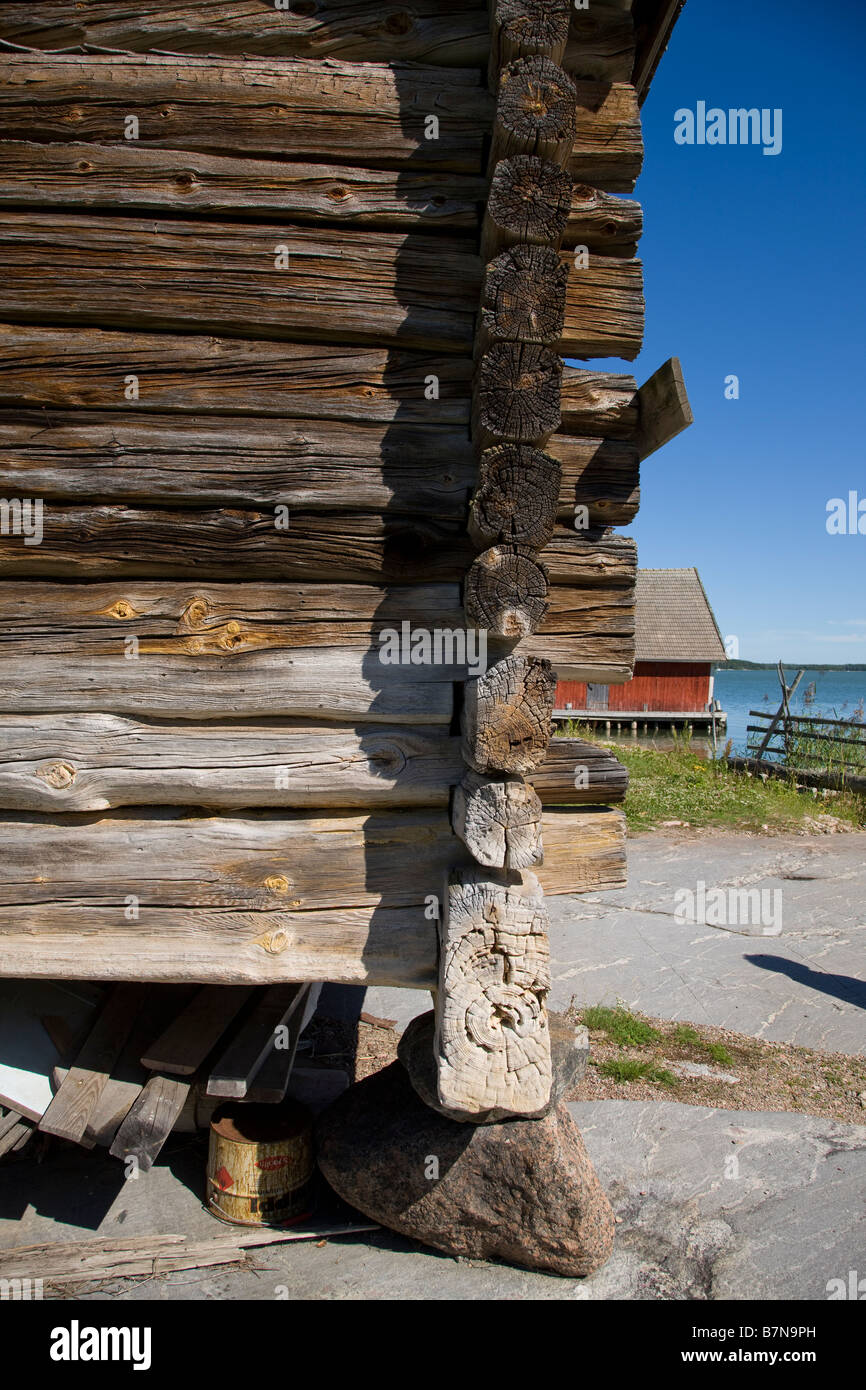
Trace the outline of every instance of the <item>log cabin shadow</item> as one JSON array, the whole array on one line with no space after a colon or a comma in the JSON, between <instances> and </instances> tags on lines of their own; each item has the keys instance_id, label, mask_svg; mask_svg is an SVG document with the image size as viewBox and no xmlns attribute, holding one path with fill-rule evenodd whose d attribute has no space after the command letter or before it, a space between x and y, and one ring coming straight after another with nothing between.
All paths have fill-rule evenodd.
<instances>
[{"instance_id":1,"label":"log cabin shadow","mask_svg":"<svg viewBox=\"0 0 866 1390\"><path fill-rule=\"evenodd\" d=\"M388 351L384 379L391 416L381 444L382 475L388 500L382 512L384 598L376 613L363 671L370 686L373 719L397 668L416 688L417 708L403 715L414 720L410 729L444 739L458 732L460 687L469 672L459 634L465 632L461 583L475 553L465 529L477 470L470 434L474 330L481 280L479 237L486 189L485 168L493 101L478 90L478 70L448 70L439 110L421 111L411 68L394 67L404 136L416 146L397 171L397 196L418 209L423 225L404 237L394 267L394 294L404 313L401 328ZM359 726L361 747L396 787L402 804L386 815L369 814L365 823L367 891L381 899L371 916L367 952L379 972L387 959L401 980L429 990L435 983L438 952L437 919L450 865L463 857L461 844L451 833L449 804L423 804L402 750L395 746L393 762L382 758L382 727L370 723ZM452 145L451 127L457 122L465 132L459 159L438 156L435 121L444 144ZM450 285L454 315L430 314ZM364 991L351 991L356 1020L363 1007ZM429 171L428 190L419 195L419 174ZM424 994L419 994L419 1013L427 1006Z\"/></svg>"}]
</instances>

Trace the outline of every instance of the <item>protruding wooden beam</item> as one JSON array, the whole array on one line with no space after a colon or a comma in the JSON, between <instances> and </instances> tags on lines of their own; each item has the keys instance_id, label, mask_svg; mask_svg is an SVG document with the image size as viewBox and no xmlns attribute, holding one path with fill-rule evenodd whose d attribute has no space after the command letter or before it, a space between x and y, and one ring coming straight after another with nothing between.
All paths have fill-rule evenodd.
<instances>
[{"instance_id":1,"label":"protruding wooden beam","mask_svg":"<svg viewBox=\"0 0 866 1390\"><path fill-rule=\"evenodd\" d=\"M473 437L477 447L483 449L506 441L536 445L543 444L560 425L560 384L562 377L562 361L556 353L539 344L495 343L479 360L473 402Z\"/></svg>"},{"instance_id":2,"label":"protruding wooden beam","mask_svg":"<svg viewBox=\"0 0 866 1390\"><path fill-rule=\"evenodd\" d=\"M463 751L464 761L475 771L486 774L501 772L528 774L543 761L548 747L555 698L556 678L550 662L544 659L509 656L494 664L485 674L466 683L462 715Z\"/></svg>"},{"instance_id":3,"label":"protruding wooden beam","mask_svg":"<svg viewBox=\"0 0 866 1390\"><path fill-rule=\"evenodd\" d=\"M477 346L481 353L494 342L502 340L550 345L558 342L563 332L569 271L569 266L553 248L534 245L514 246L499 255L486 266L483 282Z\"/></svg>"},{"instance_id":4,"label":"protruding wooden beam","mask_svg":"<svg viewBox=\"0 0 866 1390\"><path fill-rule=\"evenodd\" d=\"M542 862L542 806L535 789L521 777L508 776L492 779L469 770L455 789L452 816L452 827L478 862L488 867L521 870Z\"/></svg>"},{"instance_id":5,"label":"protruding wooden beam","mask_svg":"<svg viewBox=\"0 0 866 1390\"><path fill-rule=\"evenodd\" d=\"M472 500L468 523L469 536L479 548L506 541L540 550L552 539L562 484L563 469L557 459L540 450L518 444L506 444L484 451L480 458L478 484Z\"/></svg>"},{"instance_id":6,"label":"protruding wooden beam","mask_svg":"<svg viewBox=\"0 0 866 1390\"><path fill-rule=\"evenodd\" d=\"M513 1115L533 1115L549 1104L552 1075L546 1001L550 986L549 948L546 932L548 920L537 878L530 873L497 881L471 871L455 874L449 885L440 933L440 968L435 1015L435 1040L438 1098L443 1105L470 1118L491 1109Z\"/></svg>"},{"instance_id":7,"label":"protruding wooden beam","mask_svg":"<svg viewBox=\"0 0 866 1390\"><path fill-rule=\"evenodd\" d=\"M661 366L643 385L638 392L639 423L635 442L642 460L662 447L678 434L693 423L694 416L687 395L680 360L674 356Z\"/></svg>"},{"instance_id":8,"label":"protruding wooden beam","mask_svg":"<svg viewBox=\"0 0 866 1390\"><path fill-rule=\"evenodd\" d=\"M490 548L477 557L468 571L465 582L464 605L468 627L486 630L498 637L516 639L534 633L545 616L549 586L547 572L532 550L527 547L506 543Z\"/></svg>"},{"instance_id":9,"label":"protruding wooden beam","mask_svg":"<svg viewBox=\"0 0 866 1390\"><path fill-rule=\"evenodd\" d=\"M501 71L490 154L490 167L493 171L500 159L522 154L536 155L561 165L571 156L576 134L577 91L566 73L547 57L530 57L513 63Z\"/></svg>"}]
</instances>

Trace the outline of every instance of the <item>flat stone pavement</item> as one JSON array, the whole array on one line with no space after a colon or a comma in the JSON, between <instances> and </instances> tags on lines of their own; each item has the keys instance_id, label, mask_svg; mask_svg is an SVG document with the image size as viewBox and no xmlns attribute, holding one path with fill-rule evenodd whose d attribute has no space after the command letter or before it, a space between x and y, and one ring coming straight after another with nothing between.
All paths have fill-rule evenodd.
<instances>
[{"instance_id":1,"label":"flat stone pavement","mask_svg":"<svg viewBox=\"0 0 866 1390\"><path fill-rule=\"evenodd\" d=\"M551 1008L621 1001L648 1014L727 1028L765 1039L854 1054L866 1053L866 832L807 836L755 836L723 832L699 833L668 831L638 836L628 842L628 887L611 892L547 898L551 922L552 983ZM699 881L712 888L762 890L768 919L775 905L781 905L781 934L763 936L760 921L736 930L675 920L678 890L696 893ZM372 1014L397 1019L400 1027L430 1006L426 993L369 989L363 1007Z\"/></svg>"},{"instance_id":2,"label":"flat stone pavement","mask_svg":"<svg viewBox=\"0 0 866 1390\"><path fill-rule=\"evenodd\" d=\"M719 1111L668 1102L599 1101L569 1105L619 1220L614 1253L605 1267L585 1280L567 1279L486 1263L453 1260L383 1230L337 1238L319 1248L314 1241L266 1247L254 1253L254 1268L191 1270L91 1287L69 1286L74 1297L128 1301L160 1299L441 1300L602 1300L827 1299L829 1282L866 1269L866 1128L798 1115ZM226 1228L201 1208L204 1168L202 1145L183 1144L181 1135L164 1162L136 1180L123 1182L121 1165L99 1153L66 1151L38 1167L20 1164L6 1170L0 1186L0 1277L4 1248L43 1241L177 1232L199 1239L225 1234Z\"/></svg>"},{"instance_id":3,"label":"flat stone pavement","mask_svg":"<svg viewBox=\"0 0 866 1390\"><path fill-rule=\"evenodd\" d=\"M802 1115L721 1111L667 1102L596 1101L570 1105L619 1220L615 1252L606 1267L585 1281L571 1280L489 1264L456 1261L384 1231L261 1249L254 1257L255 1268L198 1270L104 1286L85 1296L136 1301L156 1298L441 1299L826 1299L828 1281L866 1275L866 1128ZM554 1008L615 1000L664 1017L711 1023L765 1038L854 1053L866 1052L866 834L776 837L666 832L634 838L629 844L629 886L621 891L551 899ZM0 1249L43 1241L175 1232L201 1238L226 1232L201 1206L205 1163L201 1141L176 1135L151 1173L124 1183L121 1165L101 1152L60 1151L41 1165L22 1163L0 1169ZM695 890L700 879L709 887L781 890L782 934L764 937L674 920L676 891ZM376 989L356 994L354 1005L404 1024L430 1006L426 993Z\"/></svg>"}]
</instances>

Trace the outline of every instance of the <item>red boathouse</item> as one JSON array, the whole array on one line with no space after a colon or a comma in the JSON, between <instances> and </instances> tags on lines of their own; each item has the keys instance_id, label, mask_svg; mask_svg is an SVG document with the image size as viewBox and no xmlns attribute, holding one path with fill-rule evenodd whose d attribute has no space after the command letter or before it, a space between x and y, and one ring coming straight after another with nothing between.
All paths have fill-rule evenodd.
<instances>
[{"instance_id":1,"label":"red boathouse","mask_svg":"<svg viewBox=\"0 0 866 1390\"><path fill-rule=\"evenodd\" d=\"M723 640L696 568L677 569L646 569L638 571L636 590L635 666L633 679L621 685L604 685L562 680L557 685L556 712L560 717L645 721L655 724L665 722L709 722L714 704L712 666L726 659ZM723 711L716 710L716 724L725 723Z\"/></svg>"}]
</instances>

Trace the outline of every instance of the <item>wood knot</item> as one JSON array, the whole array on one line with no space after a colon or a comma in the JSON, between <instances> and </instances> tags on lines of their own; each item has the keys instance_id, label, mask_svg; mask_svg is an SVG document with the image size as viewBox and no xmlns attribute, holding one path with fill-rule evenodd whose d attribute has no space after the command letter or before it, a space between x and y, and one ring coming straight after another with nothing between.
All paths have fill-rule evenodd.
<instances>
[{"instance_id":1,"label":"wood knot","mask_svg":"<svg viewBox=\"0 0 866 1390\"><path fill-rule=\"evenodd\" d=\"M335 201L341 201L350 196L347 188L338 185L329 189L328 196Z\"/></svg>"},{"instance_id":2,"label":"wood knot","mask_svg":"<svg viewBox=\"0 0 866 1390\"><path fill-rule=\"evenodd\" d=\"M75 766L60 760L56 760L37 769L37 775L44 779L54 789L61 790L67 788L73 783L75 776Z\"/></svg>"},{"instance_id":3,"label":"wood knot","mask_svg":"<svg viewBox=\"0 0 866 1390\"><path fill-rule=\"evenodd\" d=\"M209 605L207 599L203 597L196 597L190 601L181 616L181 624L191 628L202 626L209 614Z\"/></svg>"},{"instance_id":4,"label":"wood knot","mask_svg":"<svg viewBox=\"0 0 866 1390\"><path fill-rule=\"evenodd\" d=\"M274 894L283 894L289 891L290 884L287 878L281 875L267 877L264 881L264 885L268 891Z\"/></svg>"},{"instance_id":5,"label":"wood knot","mask_svg":"<svg viewBox=\"0 0 866 1390\"><path fill-rule=\"evenodd\" d=\"M130 601L121 598L108 608L103 611L104 615L120 621L125 621L139 615L139 611L135 609L133 605Z\"/></svg>"},{"instance_id":6,"label":"wood knot","mask_svg":"<svg viewBox=\"0 0 866 1390\"><path fill-rule=\"evenodd\" d=\"M94 168L93 164L85 160L80 160L76 168L81 172L89 172Z\"/></svg>"},{"instance_id":7,"label":"wood knot","mask_svg":"<svg viewBox=\"0 0 866 1390\"><path fill-rule=\"evenodd\" d=\"M255 944L259 945L270 954L277 955L283 952L290 944L289 933L282 927L272 932L268 932L257 938Z\"/></svg>"},{"instance_id":8,"label":"wood knot","mask_svg":"<svg viewBox=\"0 0 866 1390\"><path fill-rule=\"evenodd\" d=\"M412 27L412 19L410 15L404 11L390 14L384 23L384 29L391 34L400 35L408 33Z\"/></svg>"},{"instance_id":9,"label":"wood knot","mask_svg":"<svg viewBox=\"0 0 866 1390\"><path fill-rule=\"evenodd\" d=\"M191 188L196 182L195 176L189 172L185 172L178 175L175 180L176 184L182 188Z\"/></svg>"}]
</instances>

